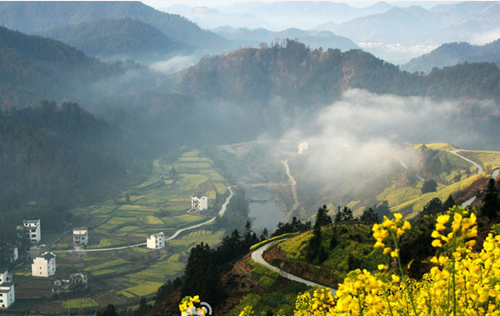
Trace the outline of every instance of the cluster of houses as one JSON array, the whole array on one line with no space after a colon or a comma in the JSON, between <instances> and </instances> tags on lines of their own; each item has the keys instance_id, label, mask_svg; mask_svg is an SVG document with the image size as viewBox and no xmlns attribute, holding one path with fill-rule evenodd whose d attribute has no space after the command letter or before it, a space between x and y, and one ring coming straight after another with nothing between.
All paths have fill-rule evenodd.
<instances>
[{"instance_id":1,"label":"cluster of houses","mask_svg":"<svg viewBox=\"0 0 500 316\"><path fill-rule=\"evenodd\" d=\"M54 253L45 251L45 245L37 246L41 239L41 220L24 220L21 226L16 226L21 238L27 240L32 245L28 253L32 260L31 269L31 273L33 277L42 277L47 278L55 275L56 271L56 256ZM0 309L8 309L15 301L15 289L12 275L10 275L7 268L0 268ZM88 281L86 275L82 273L74 273L69 275L69 279L59 279L55 280L53 288L53 293L66 293L74 291L76 289L82 289L87 288ZM73 242L75 249L80 249L88 245L88 228L75 228L73 231ZM12 249L8 249L10 254L7 261L12 263L18 260L19 256L18 245L12 245Z\"/></svg>"},{"instance_id":2,"label":"cluster of houses","mask_svg":"<svg viewBox=\"0 0 500 316\"><path fill-rule=\"evenodd\" d=\"M23 238L27 238L33 246L30 248L29 255L32 260L31 271L33 277L42 277L47 278L55 275L56 271L56 256L54 253L45 251L45 245L37 246L41 239L41 223L39 219L37 220L24 220L22 226L16 227L21 233ZM73 273L69 275L69 279L56 279L52 291L54 293L67 293L72 292L78 289L85 289L88 285L88 279L86 275L82 273ZM13 279L6 269L0 269L0 309L5 309L10 307L15 301L15 289ZM75 249L82 249L89 244L88 228L83 227L73 229L73 244ZM198 212L206 211L208 208L208 199L206 195L198 194L191 195L191 211ZM165 236L163 232L151 234L146 240L146 247L154 250L165 248ZM10 262L17 261L19 256L18 247L14 245L12 248L12 254L10 257Z\"/></svg>"}]
</instances>

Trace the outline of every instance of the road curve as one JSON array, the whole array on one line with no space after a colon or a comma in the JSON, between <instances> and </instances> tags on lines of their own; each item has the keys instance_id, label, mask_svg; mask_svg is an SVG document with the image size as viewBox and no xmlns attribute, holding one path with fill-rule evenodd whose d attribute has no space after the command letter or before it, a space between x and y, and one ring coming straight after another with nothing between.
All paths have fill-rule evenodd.
<instances>
[{"instance_id":1,"label":"road curve","mask_svg":"<svg viewBox=\"0 0 500 316\"><path fill-rule=\"evenodd\" d=\"M477 163L459 154L458 153L458 152L463 151L467 152L466 151L468 150L463 150L457 149L459 150L451 150L450 153L451 153L474 165L477 169L477 174L481 174L484 171L482 167Z\"/></svg>"},{"instance_id":2,"label":"road curve","mask_svg":"<svg viewBox=\"0 0 500 316\"><path fill-rule=\"evenodd\" d=\"M265 266L270 269L279 273L283 277L290 280L304 284L308 286L313 286L324 287L330 290L334 297L336 294L336 290L313 282L309 281L288 273L276 267L271 265L263 259L263 255L264 251L271 245L275 242L264 245L253 252L252 252L251 256L252 260Z\"/></svg>"},{"instance_id":3,"label":"road curve","mask_svg":"<svg viewBox=\"0 0 500 316\"><path fill-rule=\"evenodd\" d=\"M136 247L145 246L147 243L141 243L133 245L118 247L108 248L92 249L70 250L63 250L59 252L96 252L113 251L126 249ZM185 231L200 227L211 222L215 221L216 217L214 217L209 220L196 225L195 225L177 230L174 234L165 240L167 241L175 239L180 234ZM229 189L230 195L226 199L224 203L221 207L221 209L218 214L220 216L224 215L228 204L233 196L233 192L230 186L228 186L228 191Z\"/></svg>"}]
</instances>

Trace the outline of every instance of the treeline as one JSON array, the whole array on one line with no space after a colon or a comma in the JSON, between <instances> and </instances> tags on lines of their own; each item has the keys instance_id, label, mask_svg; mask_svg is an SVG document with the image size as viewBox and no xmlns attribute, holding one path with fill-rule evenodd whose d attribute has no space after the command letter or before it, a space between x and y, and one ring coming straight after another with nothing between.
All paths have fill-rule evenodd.
<instances>
[{"instance_id":1,"label":"treeline","mask_svg":"<svg viewBox=\"0 0 500 316\"><path fill-rule=\"evenodd\" d=\"M134 171L132 151L128 149L126 143L120 130L82 109L78 104L69 102L59 105L54 102L42 101L38 107L0 111L0 213L4 216L13 217L12 225L23 218L41 218L44 229L60 229L69 215L66 211L69 206L101 198L125 179L127 169Z\"/></svg>"},{"instance_id":2,"label":"treeline","mask_svg":"<svg viewBox=\"0 0 500 316\"><path fill-rule=\"evenodd\" d=\"M124 56L135 59L140 58L152 53L161 54L165 60L168 53L176 49L188 48L187 46L173 41L167 37L158 29L146 23L130 18L124 18L120 19L105 19L60 27L42 34L55 39L56 39L82 50L89 55L110 57L115 56L120 57Z\"/></svg>"},{"instance_id":3,"label":"treeline","mask_svg":"<svg viewBox=\"0 0 500 316\"><path fill-rule=\"evenodd\" d=\"M210 99L249 104L268 104L273 98L278 96L290 104L297 106L305 104L329 104L338 98L343 91L350 88L366 89L375 93L388 93L404 96L428 96L439 99L458 99L463 98L494 99L499 100L500 71L494 64L486 63L463 64L439 70L435 69L427 76L403 72L397 67L360 50L352 50L342 53L339 49L313 50L298 42L287 40L283 43L278 42L269 47L241 49L225 55L204 58L200 63L179 75L179 89L188 95L195 95L202 99Z\"/></svg>"}]
</instances>

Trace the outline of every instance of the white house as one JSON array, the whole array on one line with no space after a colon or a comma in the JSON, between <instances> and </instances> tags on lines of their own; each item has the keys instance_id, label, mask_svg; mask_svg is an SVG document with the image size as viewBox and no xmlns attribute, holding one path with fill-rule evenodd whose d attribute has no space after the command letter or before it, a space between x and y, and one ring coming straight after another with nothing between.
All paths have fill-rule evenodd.
<instances>
[{"instance_id":1,"label":"white house","mask_svg":"<svg viewBox=\"0 0 500 316\"><path fill-rule=\"evenodd\" d=\"M301 155L308 153L308 142L304 141L301 140L298 145L298 154Z\"/></svg>"},{"instance_id":2,"label":"white house","mask_svg":"<svg viewBox=\"0 0 500 316\"><path fill-rule=\"evenodd\" d=\"M191 198L191 209L197 211L203 211L208 209L208 199L206 195L203 195L193 194Z\"/></svg>"},{"instance_id":3,"label":"white house","mask_svg":"<svg viewBox=\"0 0 500 316\"><path fill-rule=\"evenodd\" d=\"M88 229L85 227L81 227L83 228L77 228L73 229L73 244L76 246L84 246L88 245Z\"/></svg>"},{"instance_id":4,"label":"white house","mask_svg":"<svg viewBox=\"0 0 500 316\"><path fill-rule=\"evenodd\" d=\"M41 239L41 224L40 220L24 220L23 223L23 227L27 232L30 241L35 244L39 242Z\"/></svg>"},{"instance_id":5,"label":"white house","mask_svg":"<svg viewBox=\"0 0 500 316\"><path fill-rule=\"evenodd\" d=\"M147 248L152 249L160 249L165 247L165 240L164 233L162 232L154 234L153 234L148 238L147 239Z\"/></svg>"},{"instance_id":6,"label":"white house","mask_svg":"<svg viewBox=\"0 0 500 316\"><path fill-rule=\"evenodd\" d=\"M15 289L12 278L8 272L7 270L0 270L0 309L6 309L10 307L15 301Z\"/></svg>"},{"instance_id":7,"label":"white house","mask_svg":"<svg viewBox=\"0 0 500 316\"><path fill-rule=\"evenodd\" d=\"M49 253L45 252L44 254L33 259L32 268L32 276L43 277L49 277L55 274L56 270L56 257L53 253Z\"/></svg>"}]
</instances>

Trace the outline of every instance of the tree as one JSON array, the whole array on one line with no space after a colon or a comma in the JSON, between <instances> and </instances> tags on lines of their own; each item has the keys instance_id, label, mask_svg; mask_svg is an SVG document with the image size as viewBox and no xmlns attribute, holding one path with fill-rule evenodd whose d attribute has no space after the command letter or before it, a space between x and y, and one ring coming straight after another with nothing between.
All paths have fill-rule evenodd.
<instances>
[{"instance_id":1,"label":"tree","mask_svg":"<svg viewBox=\"0 0 500 316\"><path fill-rule=\"evenodd\" d=\"M491 220L497 219L499 208L499 202L498 200L499 196L499 192L496 188L495 179L490 179L488 183L485 195L483 201L484 203L481 209L481 215L486 216Z\"/></svg>"},{"instance_id":2,"label":"tree","mask_svg":"<svg viewBox=\"0 0 500 316\"><path fill-rule=\"evenodd\" d=\"M431 192L436 192L437 186L437 185L436 181L432 180L425 180L423 185L421 189L422 194L428 193Z\"/></svg>"},{"instance_id":3,"label":"tree","mask_svg":"<svg viewBox=\"0 0 500 316\"><path fill-rule=\"evenodd\" d=\"M450 194L446 201L444 202L443 207L443 212L445 212L451 208L456 205L456 203L452 195Z\"/></svg>"},{"instance_id":4,"label":"tree","mask_svg":"<svg viewBox=\"0 0 500 316\"><path fill-rule=\"evenodd\" d=\"M361 217L360 218L361 221L371 223L377 223L380 221L379 217L375 211L371 207L369 208L364 210L364 211Z\"/></svg>"},{"instance_id":5,"label":"tree","mask_svg":"<svg viewBox=\"0 0 500 316\"><path fill-rule=\"evenodd\" d=\"M385 200L379 205L374 207L374 209L380 220L381 220L385 217L384 216L388 218L392 218L392 214L390 210L388 202Z\"/></svg>"},{"instance_id":6,"label":"tree","mask_svg":"<svg viewBox=\"0 0 500 316\"><path fill-rule=\"evenodd\" d=\"M442 212L443 210L443 205L442 201L438 198L434 198L425 205L422 211L422 215L436 215Z\"/></svg>"},{"instance_id":7,"label":"tree","mask_svg":"<svg viewBox=\"0 0 500 316\"><path fill-rule=\"evenodd\" d=\"M320 227L328 225L332 223L332 219L331 218L328 214L328 210L326 205L323 205L323 207L320 207L317 212L316 217L316 221L314 227L320 226L318 227Z\"/></svg>"}]
</instances>

